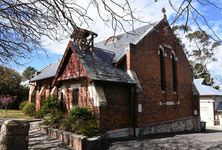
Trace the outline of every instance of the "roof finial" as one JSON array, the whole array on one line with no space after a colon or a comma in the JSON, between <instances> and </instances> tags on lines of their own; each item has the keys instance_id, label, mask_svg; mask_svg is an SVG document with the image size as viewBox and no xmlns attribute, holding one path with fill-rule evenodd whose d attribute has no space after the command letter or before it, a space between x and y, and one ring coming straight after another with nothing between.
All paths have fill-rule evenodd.
<instances>
[{"instance_id":1,"label":"roof finial","mask_svg":"<svg viewBox=\"0 0 222 150\"><path fill-rule=\"evenodd\" d=\"M162 12L164 16L164 20L166 20L167 22L166 10L163 6L162 11Z\"/></svg>"}]
</instances>

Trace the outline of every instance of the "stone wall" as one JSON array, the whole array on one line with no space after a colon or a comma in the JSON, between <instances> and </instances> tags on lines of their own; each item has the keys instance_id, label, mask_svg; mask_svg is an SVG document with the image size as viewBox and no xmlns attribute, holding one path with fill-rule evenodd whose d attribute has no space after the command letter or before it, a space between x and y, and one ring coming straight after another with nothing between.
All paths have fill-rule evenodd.
<instances>
[{"instance_id":1,"label":"stone wall","mask_svg":"<svg viewBox=\"0 0 222 150\"><path fill-rule=\"evenodd\" d=\"M25 121L17 120L7 120L2 124L1 128L0 139L0 150L27 150L28 148L28 142L29 126L30 128L29 122Z\"/></svg>"},{"instance_id":2,"label":"stone wall","mask_svg":"<svg viewBox=\"0 0 222 150\"><path fill-rule=\"evenodd\" d=\"M200 118L198 117L191 117L187 118L183 118L178 120L163 122L161 122L157 124L151 124L146 126L142 128L136 128L136 137L139 137L147 135L156 134L174 133L181 132L199 132L200 130ZM124 138L133 136L133 128L123 128L125 129L120 129L116 130L108 131L103 135L103 138L107 139Z\"/></svg>"},{"instance_id":3,"label":"stone wall","mask_svg":"<svg viewBox=\"0 0 222 150\"><path fill-rule=\"evenodd\" d=\"M140 136L152 134L172 133L181 132L191 132L189 131L198 132L200 131L200 118L198 117L191 117L189 118L185 118L174 121L161 122L161 123L156 124L152 124L145 127L136 129L136 132L137 136Z\"/></svg>"}]
</instances>

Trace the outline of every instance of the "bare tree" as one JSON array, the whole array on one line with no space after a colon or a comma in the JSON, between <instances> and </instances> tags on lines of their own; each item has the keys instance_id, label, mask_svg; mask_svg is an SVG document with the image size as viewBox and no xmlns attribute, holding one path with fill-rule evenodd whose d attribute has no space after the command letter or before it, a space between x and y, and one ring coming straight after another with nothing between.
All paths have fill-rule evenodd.
<instances>
[{"instance_id":1,"label":"bare tree","mask_svg":"<svg viewBox=\"0 0 222 150\"><path fill-rule=\"evenodd\" d=\"M41 40L43 36L47 37L54 40L58 40L69 35L73 29L77 29L77 26L83 24L87 24L91 21L95 21L89 16L89 8L93 7L96 11L96 13L102 21L111 24L114 34L117 29L120 28L126 31L124 25L128 24L133 27L136 21L143 21L136 17L135 18L134 10L129 0L86 0L82 1L66 0L1 0L0 3L0 62L5 63L9 61L18 62L17 57L27 58L31 55L28 55L34 50L41 49ZM177 13L174 20L177 21L182 15L186 14L187 16L186 25L190 16L195 20L195 14L205 18L198 10L196 10L192 0L180 0L181 4L179 8L176 8L174 4L169 0L168 1ZM202 5L211 5L221 9L215 4L210 2L210 0L195 0ZM121 14L117 12L116 10L121 10ZM195 23L201 28L198 22Z\"/></svg>"},{"instance_id":2,"label":"bare tree","mask_svg":"<svg viewBox=\"0 0 222 150\"><path fill-rule=\"evenodd\" d=\"M206 33L203 29L202 27L202 23L207 26L211 33L207 33L213 35L211 37L211 38L216 41L221 41L221 40L217 33L216 34L212 27L209 23L205 15L197 8L196 9L196 5L198 5L201 7L208 7L210 6L216 9L221 10L222 10L222 6L220 1L212 0L168 0L168 1L170 5L176 13L172 22L173 25L175 23L182 18L185 18L183 23L184 27L188 27L189 23L190 22L192 21L197 25L198 29L204 33ZM155 0L155 2L162 1L160 0ZM205 35L208 36L207 34Z\"/></svg>"},{"instance_id":3,"label":"bare tree","mask_svg":"<svg viewBox=\"0 0 222 150\"><path fill-rule=\"evenodd\" d=\"M88 14L89 7L95 7L99 17L105 22L110 22L112 26L113 30L115 30L119 27L124 29L123 22L126 22L130 24L133 24L135 20L139 20L134 16L130 3L126 0L116 1L118 0L97 0L83 1L88 5L84 7L85 6L81 5L81 1L67 0L0 0L0 62L3 63L10 61L17 62L16 58L21 57L28 58L31 51L41 48L41 38L44 36L54 40L59 40L61 36L66 37L70 34L73 29L77 27L77 23L80 24L84 23L88 25L88 22L93 20ZM116 13L115 9L123 9L121 14ZM101 14L103 9L107 15Z\"/></svg>"}]
</instances>

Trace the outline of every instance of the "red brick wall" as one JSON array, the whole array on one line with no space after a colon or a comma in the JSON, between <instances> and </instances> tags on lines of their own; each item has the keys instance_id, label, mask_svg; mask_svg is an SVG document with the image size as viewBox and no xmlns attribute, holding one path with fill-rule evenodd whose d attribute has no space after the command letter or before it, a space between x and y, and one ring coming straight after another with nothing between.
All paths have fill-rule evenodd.
<instances>
[{"instance_id":1,"label":"red brick wall","mask_svg":"<svg viewBox=\"0 0 222 150\"><path fill-rule=\"evenodd\" d=\"M132 103L131 102L130 86L127 86L123 84L111 83L112 82L108 82L104 83L100 83L100 85L102 85L106 98L107 104L103 106L100 106L99 111L99 115L100 127L104 130L113 130L122 128L126 128L130 126L131 124L132 118L132 114L131 107L130 107Z\"/></svg>"},{"instance_id":2,"label":"red brick wall","mask_svg":"<svg viewBox=\"0 0 222 150\"><path fill-rule=\"evenodd\" d=\"M149 34L136 45L131 45L130 50L130 62L128 68L130 68L136 72L144 92L138 93L137 102L142 105L143 112L137 114L137 125L141 127L151 123L157 123L163 121L179 119L180 118L193 116L193 109L199 109L199 105L198 98L193 96L192 87L192 71L188 61L182 48L179 43L175 41L175 38L170 28L168 28L167 36L164 31L165 23L163 22L158 25L156 29ZM165 93L161 93L160 68L160 64L158 50L160 45L164 43L170 45L175 52L178 58L177 67L177 74L178 92L173 94L173 83L172 66L172 62L171 58L172 50L168 48L165 48L165 53L167 53L167 57L165 57L166 84L166 89ZM166 102L168 101L180 101L180 105L169 106L165 105L160 106L160 102ZM126 59L129 60L129 58Z\"/></svg>"},{"instance_id":3,"label":"red brick wall","mask_svg":"<svg viewBox=\"0 0 222 150\"><path fill-rule=\"evenodd\" d=\"M106 97L107 103L106 105L97 107L93 105L93 100L89 95L88 87L90 82L86 79L80 79L79 81L71 80L63 81L61 85L66 87L68 93L64 95L64 100L66 103L67 109L69 112L70 108L70 104L72 100L72 94L70 89L69 91L70 85L71 84L81 84L81 86L79 89L79 94L78 105L81 107L87 107L93 111L97 118L99 125L102 129L104 131L117 129L129 127L132 121L132 117L131 104L131 99L130 86L127 86L123 84L120 84L108 82L96 82L95 85L99 85L102 86Z\"/></svg>"}]
</instances>

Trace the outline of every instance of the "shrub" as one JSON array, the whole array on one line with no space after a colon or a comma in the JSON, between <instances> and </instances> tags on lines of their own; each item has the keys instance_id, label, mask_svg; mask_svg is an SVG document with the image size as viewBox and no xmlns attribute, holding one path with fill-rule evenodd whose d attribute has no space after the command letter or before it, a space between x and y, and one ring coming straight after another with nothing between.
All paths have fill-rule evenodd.
<instances>
[{"instance_id":1,"label":"shrub","mask_svg":"<svg viewBox=\"0 0 222 150\"><path fill-rule=\"evenodd\" d=\"M84 108L74 107L70 112L68 115L67 120L62 123L61 128L75 133L77 134L81 134L89 137L97 135L100 133L100 130L96 121L96 119L93 115L91 111L87 108Z\"/></svg>"},{"instance_id":2,"label":"shrub","mask_svg":"<svg viewBox=\"0 0 222 150\"><path fill-rule=\"evenodd\" d=\"M22 112L23 110L24 114L31 116L34 116L35 114L35 104L33 103L28 103L23 107Z\"/></svg>"},{"instance_id":3,"label":"shrub","mask_svg":"<svg viewBox=\"0 0 222 150\"><path fill-rule=\"evenodd\" d=\"M91 137L99 134L100 132L100 130L96 121L95 118L92 118L88 120L78 119L75 123L71 124L71 131L77 134L85 135L86 136Z\"/></svg>"},{"instance_id":4,"label":"shrub","mask_svg":"<svg viewBox=\"0 0 222 150\"><path fill-rule=\"evenodd\" d=\"M41 112L43 111L37 111L35 114L35 118L43 118L44 116L45 115Z\"/></svg>"},{"instance_id":5,"label":"shrub","mask_svg":"<svg viewBox=\"0 0 222 150\"><path fill-rule=\"evenodd\" d=\"M20 103L19 108L21 111L24 107L28 102L28 101L24 101Z\"/></svg>"},{"instance_id":6,"label":"shrub","mask_svg":"<svg viewBox=\"0 0 222 150\"><path fill-rule=\"evenodd\" d=\"M47 114L48 115L44 117L44 124L48 125L54 128L58 128L60 127L62 122L64 118L64 114L59 110L56 108L52 109L49 110L51 111Z\"/></svg>"},{"instance_id":7,"label":"shrub","mask_svg":"<svg viewBox=\"0 0 222 150\"><path fill-rule=\"evenodd\" d=\"M60 110L61 108L61 104L58 98L59 97L53 96L51 97L46 98L43 102L43 107L42 105L41 109L39 113L43 116L46 116L50 113L52 109L56 109Z\"/></svg>"},{"instance_id":8,"label":"shrub","mask_svg":"<svg viewBox=\"0 0 222 150\"><path fill-rule=\"evenodd\" d=\"M73 107L75 108L72 108L68 116L69 119L74 120L81 119L85 120L89 119L93 117L92 112L87 108Z\"/></svg>"}]
</instances>

